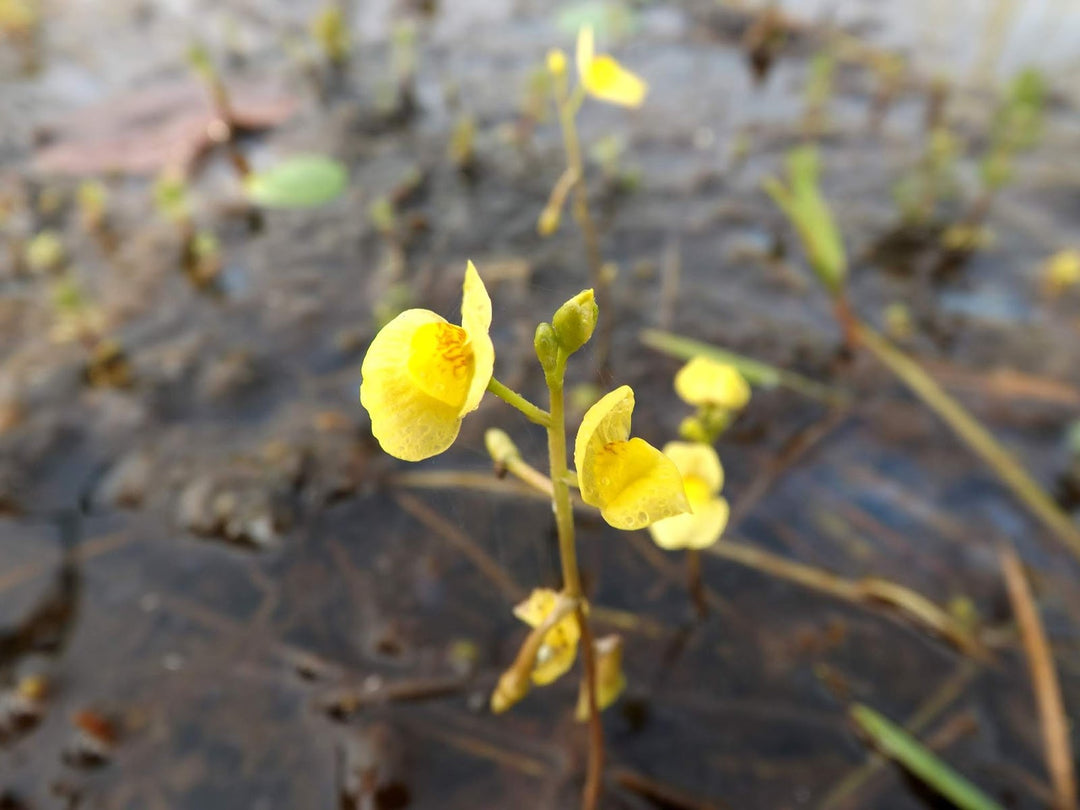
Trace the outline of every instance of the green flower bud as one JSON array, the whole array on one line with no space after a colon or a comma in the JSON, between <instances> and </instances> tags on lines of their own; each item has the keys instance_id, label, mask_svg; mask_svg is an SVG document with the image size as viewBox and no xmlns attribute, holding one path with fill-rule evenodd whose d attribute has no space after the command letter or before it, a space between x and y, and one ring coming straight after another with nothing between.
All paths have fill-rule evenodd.
<instances>
[{"instance_id":1,"label":"green flower bud","mask_svg":"<svg viewBox=\"0 0 1080 810\"><path fill-rule=\"evenodd\" d=\"M538 325L534 339L534 347L538 358L546 376L554 372L557 362L560 343L551 324L545 322Z\"/></svg>"},{"instance_id":2,"label":"green flower bud","mask_svg":"<svg viewBox=\"0 0 1080 810\"><path fill-rule=\"evenodd\" d=\"M705 427L697 416L689 416L683 419L679 427L679 436L686 441L693 442L711 443L709 435Z\"/></svg>"},{"instance_id":3,"label":"green flower bud","mask_svg":"<svg viewBox=\"0 0 1080 810\"><path fill-rule=\"evenodd\" d=\"M554 332L563 349L569 354L577 351L589 340L593 333L598 319L598 309L592 289L587 289L570 299L557 310L552 321Z\"/></svg>"}]
</instances>

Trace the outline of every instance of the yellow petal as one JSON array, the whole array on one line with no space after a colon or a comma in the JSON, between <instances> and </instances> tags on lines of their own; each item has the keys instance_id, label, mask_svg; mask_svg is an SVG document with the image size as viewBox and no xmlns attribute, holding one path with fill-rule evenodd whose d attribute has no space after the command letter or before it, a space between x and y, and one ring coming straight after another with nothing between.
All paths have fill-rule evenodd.
<instances>
[{"instance_id":1,"label":"yellow petal","mask_svg":"<svg viewBox=\"0 0 1080 810\"><path fill-rule=\"evenodd\" d=\"M418 332L435 324L446 324L443 318L430 310L412 309L400 314L378 332L369 348L362 365L361 402L371 417L373 433L386 453L405 460L416 461L438 454L451 445L459 432L461 417L460 409L430 395L418 386L410 370L413 341Z\"/></svg>"},{"instance_id":2,"label":"yellow petal","mask_svg":"<svg viewBox=\"0 0 1080 810\"><path fill-rule=\"evenodd\" d=\"M473 377L462 407L461 414L463 416L477 408L485 392L493 373L495 352L489 333L492 316L492 304L486 289L473 263L468 261L463 288L462 311L462 327L467 335L473 355Z\"/></svg>"},{"instance_id":3,"label":"yellow petal","mask_svg":"<svg viewBox=\"0 0 1080 810\"><path fill-rule=\"evenodd\" d=\"M468 392L474 369L474 357L465 329L443 321L422 324L413 334L407 359L408 371L414 383L422 392L455 410L460 412Z\"/></svg>"},{"instance_id":4,"label":"yellow petal","mask_svg":"<svg viewBox=\"0 0 1080 810\"><path fill-rule=\"evenodd\" d=\"M551 612L557 601L558 593L552 589L544 588L535 588L530 594L528 598L514 607L513 612L514 616L534 628L538 627Z\"/></svg>"},{"instance_id":5,"label":"yellow petal","mask_svg":"<svg viewBox=\"0 0 1080 810\"><path fill-rule=\"evenodd\" d=\"M724 498L714 497L702 504L694 505L692 513L679 515L656 522L648 527L655 544L666 550L689 549L702 549L712 545L721 537L729 519L730 510L728 502Z\"/></svg>"},{"instance_id":6,"label":"yellow petal","mask_svg":"<svg viewBox=\"0 0 1080 810\"><path fill-rule=\"evenodd\" d=\"M587 412L578 431L575 443L575 461L582 498L588 504L599 507L605 520L614 527L626 530L642 528L658 520L689 511L680 473L674 463L658 450L641 439L628 439L634 400L633 390L626 386L622 386L604 397Z\"/></svg>"},{"instance_id":7,"label":"yellow petal","mask_svg":"<svg viewBox=\"0 0 1080 810\"><path fill-rule=\"evenodd\" d=\"M623 641L619 635L611 635L595 640L594 647L596 654L596 693L598 710L602 711L615 703L625 689L626 681L622 666ZM583 678L575 714L577 721L583 722L589 719L589 705L586 685Z\"/></svg>"},{"instance_id":8,"label":"yellow petal","mask_svg":"<svg viewBox=\"0 0 1080 810\"><path fill-rule=\"evenodd\" d=\"M601 100L621 106L635 108L642 106L647 90L647 85L640 77L620 65L612 56L604 54L593 58L581 78L582 85L589 94Z\"/></svg>"},{"instance_id":9,"label":"yellow petal","mask_svg":"<svg viewBox=\"0 0 1080 810\"><path fill-rule=\"evenodd\" d=\"M666 444L663 449L663 453L674 462L684 479L693 477L703 481L710 496L719 493L724 484L724 472L718 455L711 445L695 442L680 442L674 441Z\"/></svg>"},{"instance_id":10,"label":"yellow petal","mask_svg":"<svg viewBox=\"0 0 1080 810\"><path fill-rule=\"evenodd\" d=\"M698 407L705 406L712 406L731 411L738 411L747 405L751 394L750 387L740 372L733 365L717 362L703 356L699 356L692 359L676 374L674 382L676 393L687 403Z\"/></svg>"},{"instance_id":11,"label":"yellow petal","mask_svg":"<svg viewBox=\"0 0 1080 810\"><path fill-rule=\"evenodd\" d=\"M633 390L628 386L622 386L605 395L586 412L577 433L574 454L575 467L578 473L581 494L586 503L596 505L600 502L599 480L593 473L595 469L595 457L606 445L616 442L624 442L629 438L634 400Z\"/></svg>"},{"instance_id":12,"label":"yellow petal","mask_svg":"<svg viewBox=\"0 0 1080 810\"><path fill-rule=\"evenodd\" d=\"M532 680L537 685L545 685L551 683L571 668L576 658L578 644L580 637L580 628L575 614L571 613L563 618L546 633L532 672ZM514 615L533 628L542 624L553 609L558 599L558 593L550 589L534 589L528 599L514 607Z\"/></svg>"},{"instance_id":13,"label":"yellow petal","mask_svg":"<svg viewBox=\"0 0 1080 810\"><path fill-rule=\"evenodd\" d=\"M594 44L594 33L591 26L583 26L578 33L576 45L576 62L579 78L583 81L594 58L595 47Z\"/></svg>"}]
</instances>

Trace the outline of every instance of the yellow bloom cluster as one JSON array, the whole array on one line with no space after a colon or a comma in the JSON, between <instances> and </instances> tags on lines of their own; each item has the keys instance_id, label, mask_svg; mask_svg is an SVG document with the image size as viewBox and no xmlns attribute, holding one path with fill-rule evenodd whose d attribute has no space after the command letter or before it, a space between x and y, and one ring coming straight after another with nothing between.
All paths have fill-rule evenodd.
<instances>
[{"instance_id":1,"label":"yellow bloom cluster","mask_svg":"<svg viewBox=\"0 0 1080 810\"><path fill-rule=\"evenodd\" d=\"M464 279L461 326L451 324L434 312L424 309L410 309L400 314L379 331L369 348L362 365L361 402L371 417L373 433L388 454L407 461L418 461L443 452L457 437L463 417L478 407L493 373L494 349L489 333L492 314L491 301L474 265L469 261Z\"/></svg>"}]
</instances>

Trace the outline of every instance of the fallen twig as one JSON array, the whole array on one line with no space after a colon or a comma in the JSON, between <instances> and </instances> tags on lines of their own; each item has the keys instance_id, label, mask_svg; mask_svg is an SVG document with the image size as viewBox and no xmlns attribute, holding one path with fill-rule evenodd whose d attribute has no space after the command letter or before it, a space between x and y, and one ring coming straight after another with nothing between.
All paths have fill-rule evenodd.
<instances>
[{"instance_id":1,"label":"fallen twig","mask_svg":"<svg viewBox=\"0 0 1080 810\"><path fill-rule=\"evenodd\" d=\"M1054 810L1075 810L1077 803L1077 786L1073 763L1068 722L1051 650L1032 594L1016 553L1009 546L1003 546L998 554L1013 611L1016 617L1029 666L1039 714L1047 767L1054 789Z\"/></svg>"}]
</instances>

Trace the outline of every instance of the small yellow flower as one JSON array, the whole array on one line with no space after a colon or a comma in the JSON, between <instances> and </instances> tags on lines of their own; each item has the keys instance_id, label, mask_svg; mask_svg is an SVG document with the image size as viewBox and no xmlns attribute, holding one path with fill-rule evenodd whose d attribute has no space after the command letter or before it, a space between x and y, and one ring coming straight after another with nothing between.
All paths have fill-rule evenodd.
<instances>
[{"instance_id":1,"label":"small yellow flower","mask_svg":"<svg viewBox=\"0 0 1080 810\"><path fill-rule=\"evenodd\" d=\"M664 454L673 461L679 470L691 509L690 513L674 516L653 524L648 528L657 545L666 550L707 548L718 540L726 527L730 512L728 502L719 496L724 477L722 466L716 452L710 445L698 443L670 442L663 449Z\"/></svg>"},{"instance_id":2,"label":"small yellow flower","mask_svg":"<svg viewBox=\"0 0 1080 810\"><path fill-rule=\"evenodd\" d=\"M1043 285L1046 292L1052 295L1060 294L1071 287L1080 285L1080 252L1072 249L1058 251L1045 262L1043 270Z\"/></svg>"},{"instance_id":3,"label":"small yellow flower","mask_svg":"<svg viewBox=\"0 0 1080 810\"><path fill-rule=\"evenodd\" d=\"M712 407L727 411L738 411L745 407L751 396L749 384L738 370L733 365L717 362L701 355L690 360L676 375L674 381L675 390L681 399L696 407Z\"/></svg>"},{"instance_id":4,"label":"small yellow flower","mask_svg":"<svg viewBox=\"0 0 1080 810\"><path fill-rule=\"evenodd\" d=\"M642 106L647 90L647 85L640 77L621 66L612 56L605 54L595 55L594 35L591 26L585 26L579 30L577 41L576 56L577 68L582 86L591 95L598 99L621 106L634 108Z\"/></svg>"},{"instance_id":5,"label":"small yellow flower","mask_svg":"<svg viewBox=\"0 0 1080 810\"><path fill-rule=\"evenodd\" d=\"M595 640L594 645L596 656L596 691L598 711L602 711L616 702L625 689L626 680L622 665L623 639L615 634ZM575 718L581 723L589 719L589 705L586 685L583 679L575 712Z\"/></svg>"},{"instance_id":6,"label":"small yellow flower","mask_svg":"<svg viewBox=\"0 0 1080 810\"><path fill-rule=\"evenodd\" d=\"M557 679L571 668L576 658L578 643L580 639L580 628L575 613L570 613L559 621L547 632L537 655L531 676L533 683L540 686L549 684ZM514 608L514 615L533 628L540 627L556 605L560 594L551 589L538 588L533 590L529 597Z\"/></svg>"},{"instance_id":7,"label":"small yellow flower","mask_svg":"<svg viewBox=\"0 0 1080 810\"><path fill-rule=\"evenodd\" d=\"M488 333L491 320L491 300L471 260L467 266L463 289L461 327L451 324L434 312L424 309L409 309L397 316L379 331L370 345L362 365L361 402L370 414L373 433L388 454L407 461L418 461L441 453L451 445L458 434L462 418L477 407L493 374L494 348Z\"/></svg>"},{"instance_id":8,"label":"small yellow flower","mask_svg":"<svg viewBox=\"0 0 1080 810\"><path fill-rule=\"evenodd\" d=\"M630 386L623 386L606 395L587 411L577 433L574 455L582 500L599 508L604 519L615 528L630 530L642 528L656 521L690 511L678 467L660 451L639 438L629 439L634 399Z\"/></svg>"},{"instance_id":9,"label":"small yellow flower","mask_svg":"<svg viewBox=\"0 0 1080 810\"><path fill-rule=\"evenodd\" d=\"M546 60L548 71L554 76L560 77L565 73L566 69L567 59L566 55L561 49L553 48L548 51Z\"/></svg>"}]
</instances>

